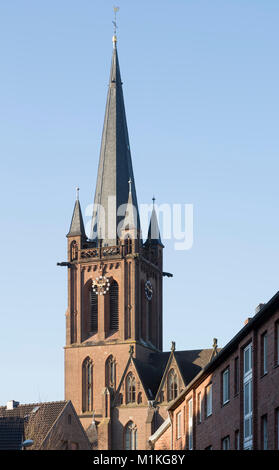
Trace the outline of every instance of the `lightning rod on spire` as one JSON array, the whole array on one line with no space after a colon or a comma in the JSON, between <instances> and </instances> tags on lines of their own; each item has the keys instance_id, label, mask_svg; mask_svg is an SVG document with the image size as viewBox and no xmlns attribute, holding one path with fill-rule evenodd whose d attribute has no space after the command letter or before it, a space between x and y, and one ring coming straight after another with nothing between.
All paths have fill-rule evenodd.
<instances>
[{"instance_id":1,"label":"lightning rod on spire","mask_svg":"<svg viewBox=\"0 0 279 470\"><path fill-rule=\"evenodd\" d=\"M114 48L116 47L117 38L116 35L116 29L118 28L117 23L117 12L119 11L119 7L115 6L113 7L114 11L114 21L112 21L112 22L114 26L113 44Z\"/></svg>"}]
</instances>

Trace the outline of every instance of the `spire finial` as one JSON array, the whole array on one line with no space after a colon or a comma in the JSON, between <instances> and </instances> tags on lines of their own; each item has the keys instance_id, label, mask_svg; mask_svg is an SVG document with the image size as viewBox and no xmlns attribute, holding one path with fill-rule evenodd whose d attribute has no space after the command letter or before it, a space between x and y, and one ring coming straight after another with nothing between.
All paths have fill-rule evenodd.
<instances>
[{"instance_id":1,"label":"spire finial","mask_svg":"<svg viewBox=\"0 0 279 470\"><path fill-rule=\"evenodd\" d=\"M154 209L155 201L156 199L154 195L153 196L152 200L153 202L153 207Z\"/></svg>"},{"instance_id":2,"label":"spire finial","mask_svg":"<svg viewBox=\"0 0 279 470\"><path fill-rule=\"evenodd\" d=\"M79 198L79 192L80 188L78 187L76 187L76 199L78 202Z\"/></svg>"},{"instance_id":3,"label":"spire finial","mask_svg":"<svg viewBox=\"0 0 279 470\"><path fill-rule=\"evenodd\" d=\"M119 12L119 7L115 6L113 7L114 11L114 21L112 21L112 22L114 26L114 34L112 39L113 43L113 47L116 48L117 39L116 32L117 26L116 17L118 10Z\"/></svg>"}]
</instances>

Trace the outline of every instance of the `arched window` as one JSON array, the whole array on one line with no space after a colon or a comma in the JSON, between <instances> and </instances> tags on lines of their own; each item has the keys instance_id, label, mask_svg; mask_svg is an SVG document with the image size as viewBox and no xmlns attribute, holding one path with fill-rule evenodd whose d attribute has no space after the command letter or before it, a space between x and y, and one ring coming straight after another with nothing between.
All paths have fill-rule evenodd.
<instances>
[{"instance_id":1,"label":"arched window","mask_svg":"<svg viewBox=\"0 0 279 470\"><path fill-rule=\"evenodd\" d=\"M71 261L77 260L78 256L78 247L76 241L73 241L71 244L70 253L71 251Z\"/></svg>"},{"instance_id":2,"label":"arched window","mask_svg":"<svg viewBox=\"0 0 279 470\"><path fill-rule=\"evenodd\" d=\"M167 389L168 401L174 400L177 396L178 392L178 380L177 375L174 370L175 369L171 369L168 375L167 384Z\"/></svg>"},{"instance_id":3,"label":"arched window","mask_svg":"<svg viewBox=\"0 0 279 470\"><path fill-rule=\"evenodd\" d=\"M94 333L98 331L98 297L97 293L93 291L92 287L89 292L90 300L90 305L89 314L90 312L89 321L89 329L91 333Z\"/></svg>"},{"instance_id":4,"label":"arched window","mask_svg":"<svg viewBox=\"0 0 279 470\"><path fill-rule=\"evenodd\" d=\"M106 361L106 365L105 366L106 370L105 371L106 381L105 385L108 387L115 388L115 368L116 368L115 364L115 360L111 354Z\"/></svg>"},{"instance_id":5,"label":"arched window","mask_svg":"<svg viewBox=\"0 0 279 470\"><path fill-rule=\"evenodd\" d=\"M128 234L125 238L125 254L131 254L132 252L132 240Z\"/></svg>"},{"instance_id":6,"label":"arched window","mask_svg":"<svg viewBox=\"0 0 279 470\"><path fill-rule=\"evenodd\" d=\"M136 387L135 378L132 373L129 373L126 378L126 402L129 403L134 403L136 400Z\"/></svg>"},{"instance_id":7,"label":"arched window","mask_svg":"<svg viewBox=\"0 0 279 470\"><path fill-rule=\"evenodd\" d=\"M137 428L135 424L131 421L129 421L125 427L124 430L124 440L125 450L136 450L137 448Z\"/></svg>"},{"instance_id":8,"label":"arched window","mask_svg":"<svg viewBox=\"0 0 279 470\"><path fill-rule=\"evenodd\" d=\"M140 391L138 394L137 403L140 404L142 403L142 394Z\"/></svg>"},{"instance_id":9,"label":"arched window","mask_svg":"<svg viewBox=\"0 0 279 470\"><path fill-rule=\"evenodd\" d=\"M88 357L84 360L82 368L82 382L83 386L82 391L82 408L83 412L89 411L88 412L94 411L93 410L93 364L92 360Z\"/></svg>"},{"instance_id":10,"label":"arched window","mask_svg":"<svg viewBox=\"0 0 279 470\"><path fill-rule=\"evenodd\" d=\"M117 331L119 327L119 291L118 284L114 279L111 284L109 292L110 298L110 330L113 331Z\"/></svg>"}]
</instances>

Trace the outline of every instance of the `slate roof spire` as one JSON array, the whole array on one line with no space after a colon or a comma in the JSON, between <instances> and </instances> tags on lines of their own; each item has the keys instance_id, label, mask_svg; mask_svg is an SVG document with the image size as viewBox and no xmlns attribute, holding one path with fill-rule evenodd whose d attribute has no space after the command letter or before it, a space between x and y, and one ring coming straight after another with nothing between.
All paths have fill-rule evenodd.
<instances>
[{"instance_id":1,"label":"slate roof spire","mask_svg":"<svg viewBox=\"0 0 279 470\"><path fill-rule=\"evenodd\" d=\"M158 244L162 246L163 246L161 239L159 226L155 206L155 199L153 196L153 207L150 219L148 234L146 242L148 244Z\"/></svg>"},{"instance_id":2,"label":"slate roof spire","mask_svg":"<svg viewBox=\"0 0 279 470\"><path fill-rule=\"evenodd\" d=\"M79 188L76 188L76 200L73 213L70 228L67 237L76 236L81 236L85 238L86 238L82 214L79 199Z\"/></svg>"},{"instance_id":3,"label":"slate roof spire","mask_svg":"<svg viewBox=\"0 0 279 470\"><path fill-rule=\"evenodd\" d=\"M100 153L93 212L91 231L90 238L96 241L101 238L103 245L116 245L118 241L118 225L123 219L129 195L129 182L134 180L127 124L117 48L117 39L114 33L113 40L113 48L110 75L107 98ZM133 183L131 198L137 212L137 222L139 230L139 216L135 185Z\"/></svg>"}]
</instances>

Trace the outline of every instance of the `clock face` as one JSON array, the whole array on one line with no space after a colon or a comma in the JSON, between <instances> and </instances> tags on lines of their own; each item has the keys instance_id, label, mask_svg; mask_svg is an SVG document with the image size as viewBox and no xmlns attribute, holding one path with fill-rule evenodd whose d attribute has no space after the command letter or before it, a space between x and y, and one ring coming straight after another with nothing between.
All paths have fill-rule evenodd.
<instances>
[{"instance_id":1,"label":"clock face","mask_svg":"<svg viewBox=\"0 0 279 470\"><path fill-rule=\"evenodd\" d=\"M105 276L100 276L95 279L92 280L92 288L94 292L98 295L105 295L108 291L110 286L110 282L108 278Z\"/></svg>"},{"instance_id":2,"label":"clock face","mask_svg":"<svg viewBox=\"0 0 279 470\"><path fill-rule=\"evenodd\" d=\"M153 292L153 288L151 283L148 279L145 283L145 294L147 299L150 300L152 299Z\"/></svg>"}]
</instances>

